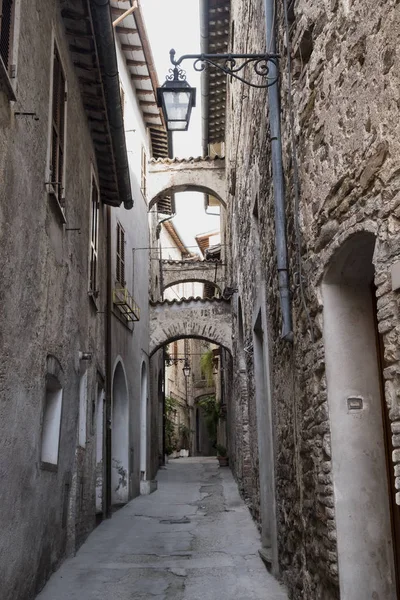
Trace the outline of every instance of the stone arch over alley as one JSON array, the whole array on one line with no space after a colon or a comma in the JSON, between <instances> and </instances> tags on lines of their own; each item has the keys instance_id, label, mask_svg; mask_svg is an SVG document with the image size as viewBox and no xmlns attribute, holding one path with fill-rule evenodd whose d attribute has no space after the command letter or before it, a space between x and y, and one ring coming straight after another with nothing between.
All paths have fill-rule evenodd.
<instances>
[{"instance_id":1,"label":"stone arch over alley","mask_svg":"<svg viewBox=\"0 0 400 600\"><path fill-rule=\"evenodd\" d=\"M219 345L232 353L232 328L231 305L229 300L213 298L214 299L185 299L150 303L150 356L163 346L173 341L184 338L200 338Z\"/></svg>"},{"instance_id":2,"label":"stone arch over alley","mask_svg":"<svg viewBox=\"0 0 400 600\"><path fill-rule=\"evenodd\" d=\"M149 209L161 198L172 193L176 193L190 191L195 191L207 194L216 198L225 208L225 159L206 157L201 158L175 159L159 159L150 161L149 166L148 191L148 197L150 198Z\"/></svg>"},{"instance_id":3,"label":"stone arch over alley","mask_svg":"<svg viewBox=\"0 0 400 600\"><path fill-rule=\"evenodd\" d=\"M205 261L199 260L176 261L172 260L162 260L162 271L163 277L162 286L163 290L178 284L183 283L197 282L214 285L217 290L222 293L225 286L225 277L223 271L223 265L221 261L217 260L209 260Z\"/></svg>"}]
</instances>

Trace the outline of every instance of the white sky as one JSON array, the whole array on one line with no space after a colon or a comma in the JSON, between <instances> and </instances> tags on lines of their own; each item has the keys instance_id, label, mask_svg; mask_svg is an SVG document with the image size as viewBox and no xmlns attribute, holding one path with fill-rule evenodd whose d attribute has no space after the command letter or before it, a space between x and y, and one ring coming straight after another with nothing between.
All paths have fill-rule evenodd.
<instances>
[{"instance_id":1,"label":"white sky","mask_svg":"<svg viewBox=\"0 0 400 600\"><path fill-rule=\"evenodd\" d=\"M142 0L141 5L160 84L164 83L168 70L172 67L169 56L169 49L174 48L178 57L184 54L199 53L200 49L199 0ZM177 214L173 222L187 247L196 245L194 235L219 229L220 217L206 215L204 207L204 195L199 193L178 193L176 197L176 206ZM187 74L187 79L190 85L197 88L197 104L193 110L188 131L175 133L173 142L174 148L174 155L180 158L194 157L202 155L201 130L201 109L200 76L192 67L194 61L186 61L181 65ZM210 212L215 212L215 208L210 208ZM196 252L194 247L189 249Z\"/></svg>"}]
</instances>

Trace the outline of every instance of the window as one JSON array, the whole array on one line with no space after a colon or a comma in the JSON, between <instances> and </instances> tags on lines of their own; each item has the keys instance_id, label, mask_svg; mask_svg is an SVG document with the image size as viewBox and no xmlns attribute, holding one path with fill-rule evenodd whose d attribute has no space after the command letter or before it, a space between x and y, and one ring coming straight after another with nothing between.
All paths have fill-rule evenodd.
<instances>
[{"instance_id":1,"label":"window","mask_svg":"<svg viewBox=\"0 0 400 600\"><path fill-rule=\"evenodd\" d=\"M141 190L144 196L146 196L147 188L147 155L145 150L143 146L142 145L141 158Z\"/></svg>"},{"instance_id":2,"label":"window","mask_svg":"<svg viewBox=\"0 0 400 600\"><path fill-rule=\"evenodd\" d=\"M79 446L84 448L86 444L87 434L87 370L80 378L79 383L79 425L78 440Z\"/></svg>"},{"instance_id":3,"label":"window","mask_svg":"<svg viewBox=\"0 0 400 600\"><path fill-rule=\"evenodd\" d=\"M116 264L116 279L121 285L123 288L125 285L125 232L120 223L117 223L117 241Z\"/></svg>"},{"instance_id":4,"label":"window","mask_svg":"<svg viewBox=\"0 0 400 600\"><path fill-rule=\"evenodd\" d=\"M98 240L99 218L99 191L94 176L92 176L91 191L91 230L90 253L89 278L89 292L97 297L98 294L98 283L97 279L98 275Z\"/></svg>"},{"instance_id":5,"label":"window","mask_svg":"<svg viewBox=\"0 0 400 600\"><path fill-rule=\"evenodd\" d=\"M64 180L64 151L65 127L66 82L58 50L55 45L54 49L53 66L52 108L51 140L50 159L50 181L52 188L52 192L56 197L60 204L63 205Z\"/></svg>"},{"instance_id":6,"label":"window","mask_svg":"<svg viewBox=\"0 0 400 600\"><path fill-rule=\"evenodd\" d=\"M14 11L14 4L13 0L0 0L0 55L6 69L10 75L11 67L10 60L11 62L12 38L13 23Z\"/></svg>"},{"instance_id":7,"label":"window","mask_svg":"<svg viewBox=\"0 0 400 600\"><path fill-rule=\"evenodd\" d=\"M49 465L58 465L58 459L60 432L62 400L62 388L57 378L53 375L48 374L46 378L46 392L43 416L42 435L41 458L42 463Z\"/></svg>"},{"instance_id":8,"label":"window","mask_svg":"<svg viewBox=\"0 0 400 600\"><path fill-rule=\"evenodd\" d=\"M124 119L125 107L125 92L121 82L120 83L120 90L121 108L122 116Z\"/></svg>"}]
</instances>

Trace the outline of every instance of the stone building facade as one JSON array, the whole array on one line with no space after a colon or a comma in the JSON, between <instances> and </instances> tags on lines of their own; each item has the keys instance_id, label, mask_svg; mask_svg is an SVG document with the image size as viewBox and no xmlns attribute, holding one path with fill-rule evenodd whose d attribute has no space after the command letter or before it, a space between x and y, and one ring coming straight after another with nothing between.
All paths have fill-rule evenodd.
<instances>
[{"instance_id":1,"label":"stone building facade","mask_svg":"<svg viewBox=\"0 0 400 600\"><path fill-rule=\"evenodd\" d=\"M158 455L149 441L160 417L150 404L150 379L143 376L143 363L148 367L148 296L150 239L146 195L142 190L147 162L142 152L158 157L168 155L168 143L157 108L146 105L145 114L122 51L126 33L111 26L117 6L76 0L69 2L6 2L0 23L0 144L1 344L0 410L1 414L0 470L2 511L0 541L1 598L31 599L66 556L73 554L101 518L110 515L111 505L125 502L140 491L140 479L153 478L158 467ZM126 310L138 310L125 292L128 279L131 293L135 284L142 320L134 332ZM137 88L154 90L157 84L148 75L150 52L138 58L142 71ZM126 152L123 115L125 103L127 129L135 126L141 131ZM118 237L117 222L125 227L127 248ZM122 458L116 481L112 459ZM121 263L125 264L126 279L121 277ZM120 86L123 78L126 98ZM140 247L143 254L131 252Z\"/></svg>"},{"instance_id":2,"label":"stone building facade","mask_svg":"<svg viewBox=\"0 0 400 600\"><path fill-rule=\"evenodd\" d=\"M399 295L396 274L400 253L398 178L398 103L399 70L394 57L400 22L398 3L294 1L274 4L275 23L267 25L263 1L207 3L229 22L228 48L237 53L265 52L268 27L276 29L280 77L279 86L288 258L293 340L283 340L276 254L274 194L267 92L231 80L227 90L225 140L227 184L228 284L236 290L233 303L233 384L227 383L230 455L235 475L261 526L265 558L287 584L292 598L314 600L377 598L395 599L399 550L398 527L398 493Z\"/></svg>"}]
</instances>

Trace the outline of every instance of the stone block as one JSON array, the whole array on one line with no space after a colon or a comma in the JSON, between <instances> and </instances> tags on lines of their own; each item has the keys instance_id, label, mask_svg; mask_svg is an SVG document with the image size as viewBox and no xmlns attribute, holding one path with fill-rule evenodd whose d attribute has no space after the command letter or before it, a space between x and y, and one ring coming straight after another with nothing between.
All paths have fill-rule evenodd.
<instances>
[{"instance_id":1,"label":"stone block","mask_svg":"<svg viewBox=\"0 0 400 600\"><path fill-rule=\"evenodd\" d=\"M149 495L155 491L157 490L157 480L144 480L140 481L140 494L143 495Z\"/></svg>"}]
</instances>

